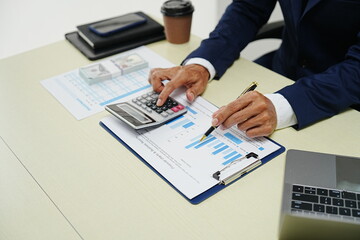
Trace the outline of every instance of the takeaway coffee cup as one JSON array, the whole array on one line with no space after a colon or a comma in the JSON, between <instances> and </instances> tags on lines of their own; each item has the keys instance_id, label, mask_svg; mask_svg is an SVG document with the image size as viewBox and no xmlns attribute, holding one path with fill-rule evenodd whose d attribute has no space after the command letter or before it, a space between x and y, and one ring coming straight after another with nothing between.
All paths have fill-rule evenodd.
<instances>
[{"instance_id":1,"label":"takeaway coffee cup","mask_svg":"<svg viewBox=\"0 0 360 240\"><path fill-rule=\"evenodd\" d=\"M163 15L165 28L165 32L166 38L170 43L179 44L185 43L189 41L191 28L192 16L194 8L190 1L182 0L169 0L164 2L161 8L161 11Z\"/></svg>"}]
</instances>

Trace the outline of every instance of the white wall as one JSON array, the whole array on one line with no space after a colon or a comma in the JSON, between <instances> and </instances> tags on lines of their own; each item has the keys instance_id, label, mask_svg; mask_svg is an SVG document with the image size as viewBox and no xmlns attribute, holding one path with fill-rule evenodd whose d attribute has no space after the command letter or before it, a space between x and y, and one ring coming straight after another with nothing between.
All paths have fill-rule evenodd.
<instances>
[{"instance_id":1,"label":"white wall","mask_svg":"<svg viewBox=\"0 0 360 240\"><path fill-rule=\"evenodd\" d=\"M160 7L165 0L99 0L16 0L0 0L0 59L51 43L57 41L64 39L64 34L75 30L77 25L112 17L126 13L140 10L156 18L161 18ZM215 5L216 0L192 0L195 10L193 17L193 22L192 33L205 38L214 25L216 20L215 13Z\"/></svg>"},{"instance_id":2,"label":"white wall","mask_svg":"<svg viewBox=\"0 0 360 240\"><path fill-rule=\"evenodd\" d=\"M102 1L91 0L0 0L0 59L51 43L64 39L64 34L68 32L76 30L77 25L112 17L126 13L140 10L156 18L161 19L160 6L166 0L100 0ZM213 29L225 8L230 2L230 0L192 0L195 10L193 17L192 33L202 38L206 38L211 30ZM278 10L273 18L279 18ZM243 53L244 58L249 56ZM251 59L250 53L249 58Z\"/></svg>"}]
</instances>

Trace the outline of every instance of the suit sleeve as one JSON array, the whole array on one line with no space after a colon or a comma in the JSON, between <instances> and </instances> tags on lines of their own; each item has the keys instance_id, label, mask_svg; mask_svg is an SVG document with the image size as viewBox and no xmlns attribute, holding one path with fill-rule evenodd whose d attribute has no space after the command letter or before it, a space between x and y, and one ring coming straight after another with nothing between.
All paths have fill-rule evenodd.
<instances>
[{"instance_id":1,"label":"suit sleeve","mask_svg":"<svg viewBox=\"0 0 360 240\"><path fill-rule=\"evenodd\" d=\"M209 38L202 41L198 49L192 52L186 59L198 57L208 60L214 67L216 71L215 79L219 79L232 64L235 60L239 58L241 50L245 48L248 43L253 40L258 31L268 20L276 4L276 0L259 0L255 1L249 0L237 0L239 1L234 1L229 5L214 31L210 33Z\"/></svg>"},{"instance_id":2,"label":"suit sleeve","mask_svg":"<svg viewBox=\"0 0 360 240\"><path fill-rule=\"evenodd\" d=\"M360 103L360 31L357 35L357 43L349 48L345 60L327 69L325 72L302 78L298 80L292 85L286 87L277 92L281 94L288 100L294 111L298 121L298 125L294 128L301 129L315 122L335 115L349 107L352 106L357 108Z\"/></svg>"}]
</instances>

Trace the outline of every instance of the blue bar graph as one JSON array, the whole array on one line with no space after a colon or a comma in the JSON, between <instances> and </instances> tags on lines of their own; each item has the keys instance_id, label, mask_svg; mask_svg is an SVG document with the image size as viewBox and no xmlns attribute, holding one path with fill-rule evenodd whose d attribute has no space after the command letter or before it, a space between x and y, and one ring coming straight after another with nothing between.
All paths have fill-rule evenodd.
<instances>
[{"instance_id":1,"label":"blue bar graph","mask_svg":"<svg viewBox=\"0 0 360 240\"><path fill-rule=\"evenodd\" d=\"M241 140L232 134L228 132L223 135L228 138L230 140L236 143L237 144L243 143L242 142L242 140Z\"/></svg>"},{"instance_id":2,"label":"blue bar graph","mask_svg":"<svg viewBox=\"0 0 360 240\"><path fill-rule=\"evenodd\" d=\"M192 123L194 122L189 122L186 124L182 126L185 128L185 129L190 127L196 124Z\"/></svg>"},{"instance_id":3,"label":"blue bar graph","mask_svg":"<svg viewBox=\"0 0 360 240\"><path fill-rule=\"evenodd\" d=\"M184 147L187 149L188 149L196 145L201 141L199 140L198 140Z\"/></svg>"},{"instance_id":4,"label":"blue bar graph","mask_svg":"<svg viewBox=\"0 0 360 240\"><path fill-rule=\"evenodd\" d=\"M213 148L217 149L222 146L226 144L223 143L221 143L217 145Z\"/></svg>"},{"instance_id":5,"label":"blue bar graph","mask_svg":"<svg viewBox=\"0 0 360 240\"><path fill-rule=\"evenodd\" d=\"M214 137L213 137L209 139L205 141L204 141L199 144L195 146L195 149L197 149L204 146L209 143L217 139Z\"/></svg>"},{"instance_id":6,"label":"blue bar graph","mask_svg":"<svg viewBox=\"0 0 360 240\"><path fill-rule=\"evenodd\" d=\"M226 145L222 147L213 152L212 154L215 155L219 153L228 148L230 147Z\"/></svg>"},{"instance_id":7,"label":"blue bar graph","mask_svg":"<svg viewBox=\"0 0 360 240\"><path fill-rule=\"evenodd\" d=\"M182 115L172 120L165 123L167 125L169 125L176 121L180 120L180 119L184 118L184 115Z\"/></svg>"},{"instance_id":8,"label":"blue bar graph","mask_svg":"<svg viewBox=\"0 0 360 240\"><path fill-rule=\"evenodd\" d=\"M232 151L234 150L232 148L228 148L228 149L222 152L222 154L226 155L227 154L231 152Z\"/></svg>"},{"instance_id":9,"label":"blue bar graph","mask_svg":"<svg viewBox=\"0 0 360 240\"><path fill-rule=\"evenodd\" d=\"M192 141L197 140L202 139L200 138L204 135L203 134L199 135L189 140ZM209 138L211 136L210 134Z\"/></svg>"},{"instance_id":10,"label":"blue bar graph","mask_svg":"<svg viewBox=\"0 0 360 240\"><path fill-rule=\"evenodd\" d=\"M221 140L213 135L209 135L204 141L200 141L201 135L197 136L190 140L191 142L184 148L189 149L199 149L205 146L204 150L208 151L212 156L219 155L219 157L224 159L222 165L226 165L242 157L242 154L235 150L231 147L233 143L238 144L244 142L240 138L229 132L226 132L223 136L227 139ZM193 122L186 118L177 122L169 127L174 128L180 126L186 128L194 125ZM230 139L232 143L228 143Z\"/></svg>"},{"instance_id":11,"label":"blue bar graph","mask_svg":"<svg viewBox=\"0 0 360 240\"><path fill-rule=\"evenodd\" d=\"M234 151L224 157L224 159L227 159L233 156L238 152Z\"/></svg>"},{"instance_id":12,"label":"blue bar graph","mask_svg":"<svg viewBox=\"0 0 360 240\"><path fill-rule=\"evenodd\" d=\"M218 140L214 141L208 145L208 147L212 147L220 142L220 140L216 139Z\"/></svg>"},{"instance_id":13,"label":"blue bar graph","mask_svg":"<svg viewBox=\"0 0 360 240\"><path fill-rule=\"evenodd\" d=\"M188 106L186 106L187 110L193 114L197 114L197 112Z\"/></svg>"},{"instance_id":14,"label":"blue bar graph","mask_svg":"<svg viewBox=\"0 0 360 240\"><path fill-rule=\"evenodd\" d=\"M190 122L190 120L186 119L185 119L181 121L176 123L175 124L170 126L171 129L174 129L184 125Z\"/></svg>"},{"instance_id":15,"label":"blue bar graph","mask_svg":"<svg viewBox=\"0 0 360 240\"><path fill-rule=\"evenodd\" d=\"M241 157L242 155L241 154L237 154L237 155L222 163L224 165L226 165Z\"/></svg>"}]
</instances>

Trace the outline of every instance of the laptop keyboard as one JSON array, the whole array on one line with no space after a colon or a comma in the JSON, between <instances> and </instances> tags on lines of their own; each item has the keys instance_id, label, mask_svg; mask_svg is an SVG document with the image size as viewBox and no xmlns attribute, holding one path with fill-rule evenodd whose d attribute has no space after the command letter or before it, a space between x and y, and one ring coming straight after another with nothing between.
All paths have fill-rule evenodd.
<instances>
[{"instance_id":1,"label":"laptop keyboard","mask_svg":"<svg viewBox=\"0 0 360 240\"><path fill-rule=\"evenodd\" d=\"M313 214L332 217L338 217L352 221L360 222L360 193L345 191L331 189L300 185L295 185L295 183L292 187L292 195L291 208L293 213Z\"/></svg>"}]
</instances>

